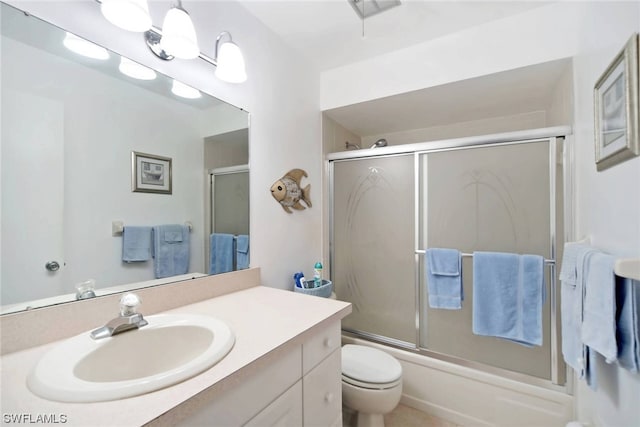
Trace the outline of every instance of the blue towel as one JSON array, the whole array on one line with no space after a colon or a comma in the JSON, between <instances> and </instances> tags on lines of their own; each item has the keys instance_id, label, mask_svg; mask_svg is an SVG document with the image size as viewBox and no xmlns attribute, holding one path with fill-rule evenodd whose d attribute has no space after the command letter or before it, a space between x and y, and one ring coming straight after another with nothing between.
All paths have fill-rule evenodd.
<instances>
[{"instance_id":1,"label":"blue towel","mask_svg":"<svg viewBox=\"0 0 640 427\"><path fill-rule=\"evenodd\" d=\"M137 262L148 261L151 257L151 227L147 226L126 226L123 228L122 247L122 260L125 262Z\"/></svg>"},{"instance_id":2,"label":"blue towel","mask_svg":"<svg viewBox=\"0 0 640 427\"><path fill-rule=\"evenodd\" d=\"M218 274L233 271L234 249L234 244L235 236L231 234L217 233L213 233L210 237L210 263L209 274Z\"/></svg>"},{"instance_id":3,"label":"blue towel","mask_svg":"<svg viewBox=\"0 0 640 427\"><path fill-rule=\"evenodd\" d=\"M160 226L154 226L152 230L153 241L154 271L156 278L163 278L187 273L189 269L190 247L190 232L188 226L182 225L162 225Z\"/></svg>"},{"instance_id":4,"label":"blue towel","mask_svg":"<svg viewBox=\"0 0 640 427\"><path fill-rule=\"evenodd\" d=\"M236 241L236 265L237 270L240 270L249 268L249 235L238 235Z\"/></svg>"},{"instance_id":5,"label":"blue towel","mask_svg":"<svg viewBox=\"0 0 640 427\"><path fill-rule=\"evenodd\" d=\"M638 372L640 369L640 282L631 279L618 277L616 285L617 315L617 333L618 355L618 364L622 367L632 372Z\"/></svg>"},{"instance_id":6,"label":"blue towel","mask_svg":"<svg viewBox=\"0 0 640 427\"><path fill-rule=\"evenodd\" d=\"M596 250L585 262L583 319L581 333L582 342L587 346L605 357L607 363L612 363L617 359L616 322L615 276L613 270L615 261L614 257Z\"/></svg>"},{"instance_id":7,"label":"blue towel","mask_svg":"<svg viewBox=\"0 0 640 427\"><path fill-rule=\"evenodd\" d=\"M544 259L540 256L485 252L473 252L473 333L479 335L493 336L513 341L526 346L542 345L542 307L545 295L543 274Z\"/></svg>"},{"instance_id":8,"label":"blue towel","mask_svg":"<svg viewBox=\"0 0 640 427\"><path fill-rule=\"evenodd\" d=\"M462 305L463 295L461 267L461 256L459 250L451 249L432 248L426 250L426 268L429 306L432 308L449 309L461 309Z\"/></svg>"},{"instance_id":9,"label":"blue towel","mask_svg":"<svg viewBox=\"0 0 640 427\"><path fill-rule=\"evenodd\" d=\"M559 280L565 284L575 287L578 273L577 259L586 250L593 250L590 246L576 242L567 242L564 246L562 262L559 276Z\"/></svg>"},{"instance_id":10,"label":"blue towel","mask_svg":"<svg viewBox=\"0 0 640 427\"><path fill-rule=\"evenodd\" d=\"M560 278L561 282L561 314L562 336L562 352L565 362L574 369L579 379L585 377L586 372L587 351L581 339L582 334L584 274L585 265L590 256L597 251L588 245L566 244L563 256Z\"/></svg>"}]
</instances>

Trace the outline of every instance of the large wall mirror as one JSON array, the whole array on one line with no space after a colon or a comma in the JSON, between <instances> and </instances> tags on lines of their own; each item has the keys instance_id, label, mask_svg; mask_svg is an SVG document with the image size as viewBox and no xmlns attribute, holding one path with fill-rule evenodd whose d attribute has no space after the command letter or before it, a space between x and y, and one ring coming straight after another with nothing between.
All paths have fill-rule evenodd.
<instances>
[{"instance_id":1,"label":"large wall mirror","mask_svg":"<svg viewBox=\"0 0 640 427\"><path fill-rule=\"evenodd\" d=\"M139 287L162 284L230 270L213 264L222 256L231 257L231 269L247 268L249 262L248 113L189 87L193 99L176 95L173 79L148 69L149 81L122 74L129 61L113 52L102 50L103 59L88 58L68 49L63 41L70 37L64 30L1 3L1 234L0 281L2 314L82 298L75 286L93 280L97 295ZM150 245L155 256L143 261L123 262L123 226L129 240L138 231L144 250L148 228L153 229ZM169 247L177 253L170 261L183 266L160 265L155 248L164 243L181 244ZM186 230L186 234L159 234L164 228ZM212 247L217 236L232 237L228 242ZM159 188L160 192L144 191Z\"/></svg>"}]
</instances>

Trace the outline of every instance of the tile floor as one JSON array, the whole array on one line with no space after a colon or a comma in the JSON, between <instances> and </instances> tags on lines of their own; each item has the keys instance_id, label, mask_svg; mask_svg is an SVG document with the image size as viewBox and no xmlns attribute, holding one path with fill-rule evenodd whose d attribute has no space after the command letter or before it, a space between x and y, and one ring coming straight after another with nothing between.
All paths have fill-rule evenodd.
<instances>
[{"instance_id":1,"label":"tile floor","mask_svg":"<svg viewBox=\"0 0 640 427\"><path fill-rule=\"evenodd\" d=\"M385 416L385 427L459 427L455 424L450 422L425 413L405 405L400 404L393 412ZM355 413L343 407L343 427L356 427Z\"/></svg>"}]
</instances>

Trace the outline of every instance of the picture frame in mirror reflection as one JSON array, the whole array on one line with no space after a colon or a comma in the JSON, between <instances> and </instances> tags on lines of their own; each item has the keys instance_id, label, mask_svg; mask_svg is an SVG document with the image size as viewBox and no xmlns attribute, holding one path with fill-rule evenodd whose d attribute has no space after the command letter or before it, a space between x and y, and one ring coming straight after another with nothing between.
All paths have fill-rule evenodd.
<instances>
[{"instance_id":1,"label":"picture frame in mirror reflection","mask_svg":"<svg viewBox=\"0 0 640 427\"><path fill-rule=\"evenodd\" d=\"M639 64L638 54L639 37L635 32L595 84L594 91L595 123L595 163L598 171L606 169L640 154L640 143L639 130L640 126L639 109Z\"/></svg>"},{"instance_id":2,"label":"picture frame in mirror reflection","mask_svg":"<svg viewBox=\"0 0 640 427\"><path fill-rule=\"evenodd\" d=\"M172 159L168 157L132 151L131 155L132 169L132 192L140 192L166 194L172 194Z\"/></svg>"}]
</instances>

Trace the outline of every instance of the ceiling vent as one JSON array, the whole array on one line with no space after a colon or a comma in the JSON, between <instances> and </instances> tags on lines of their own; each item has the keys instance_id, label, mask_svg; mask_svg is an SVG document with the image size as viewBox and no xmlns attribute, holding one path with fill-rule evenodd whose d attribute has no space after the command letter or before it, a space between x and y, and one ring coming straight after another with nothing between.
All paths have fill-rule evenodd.
<instances>
[{"instance_id":1,"label":"ceiling vent","mask_svg":"<svg viewBox=\"0 0 640 427\"><path fill-rule=\"evenodd\" d=\"M354 10L361 19L364 19L376 14L383 12L392 8L400 5L400 0L348 0Z\"/></svg>"}]
</instances>

